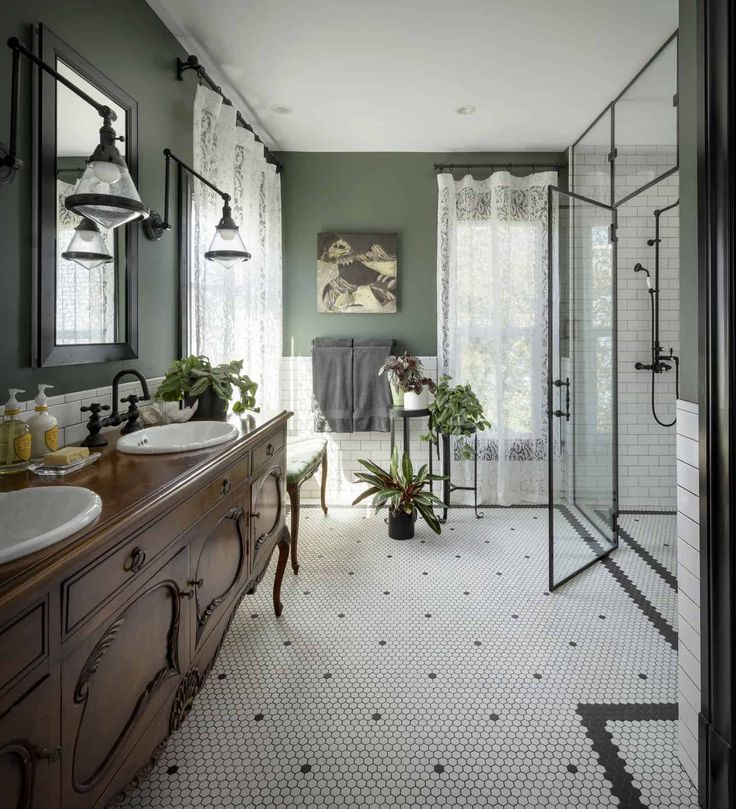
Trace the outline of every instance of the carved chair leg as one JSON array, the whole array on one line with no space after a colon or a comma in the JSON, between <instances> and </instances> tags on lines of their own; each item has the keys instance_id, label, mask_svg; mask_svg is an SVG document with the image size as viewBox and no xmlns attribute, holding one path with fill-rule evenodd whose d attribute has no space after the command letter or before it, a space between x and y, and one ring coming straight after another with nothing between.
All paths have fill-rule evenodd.
<instances>
[{"instance_id":1,"label":"carved chair leg","mask_svg":"<svg viewBox=\"0 0 736 809\"><path fill-rule=\"evenodd\" d=\"M326 504L326 490L328 470L328 464L327 451L326 448L321 463L321 506L325 516L328 512L328 508Z\"/></svg>"},{"instance_id":2,"label":"carved chair leg","mask_svg":"<svg viewBox=\"0 0 736 809\"><path fill-rule=\"evenodd\" d=\"M290 541L288 532L285 528L279 539L278 544L279 554L274 582L273 597L274 610L276 617L280 617L283 610L283 606L280 599L282 581L289 554Z\"/></svg>"},{"instance_id":3,"label":"carved chair leg","mask_svg":"<svg viewBox=\"0 0 736 809\"><path fill-rule=\"evenodd\" d=\"M291 537L291 563L294 574L298 574L299 567L297 555L297 549L299 525L300 513L300 487L298 483L290 483L287 488L290 501Z\"/></svg>"}]
</instances>

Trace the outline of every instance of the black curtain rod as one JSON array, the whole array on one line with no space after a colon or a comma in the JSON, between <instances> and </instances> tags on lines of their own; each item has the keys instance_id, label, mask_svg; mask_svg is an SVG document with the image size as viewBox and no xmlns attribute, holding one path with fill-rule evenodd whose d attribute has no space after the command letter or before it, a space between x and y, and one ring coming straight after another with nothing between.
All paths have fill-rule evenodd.
<instances>
[{"instance_id":1,"label":"black curtain rod","mask_svg":"<svg viewBox=\"0 0 736 809\"><path fill-rule=\"evenodd\" d=\"M540 162L529 163L513 162L497 163L435 163L434 168L436 171L478 168L489 168L493 170L509 170L517 168L546 169L558 170L568 167L564 164L556 164Z\"/></svg>"},{"instance_id":2,"label":"black curtain rod","mask_svg":"<svg viewBox=\"0 0 736 809\"><path fill-rule=\"evenodd\" d=\"M186 60L177 59L177 78L183 81L183 73L188 70L194 70L198 78L202 81L206 83L209 88L221 96L225 104L229 106L233 106L232 101L226 96L222 90L207 73L205 68L199 62L197 56L193 55L189 55ZM265 157L267 161L275 166L277 172L282 173L284 166L270 151L263 142L250 124L246 121L238 110L236 110L236 123L250 132L254 134L255 140L263 145Z\"/></svg>"}]
</instances>

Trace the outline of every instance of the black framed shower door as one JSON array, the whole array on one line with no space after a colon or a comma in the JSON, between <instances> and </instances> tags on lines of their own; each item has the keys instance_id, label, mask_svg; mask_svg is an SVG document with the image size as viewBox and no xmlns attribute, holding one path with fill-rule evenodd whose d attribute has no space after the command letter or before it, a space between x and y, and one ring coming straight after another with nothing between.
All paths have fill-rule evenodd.
<instances>
[{"instance_id":1,"label":"black framed shower door","mask_svg":"<svg viewBox=\"0 0 736 809\"><path fill-rule=\"evenodd\" d=\"M549 589L555 589L618 547L618 465L616 253L616 211L613 206L550 185L548 192L548 293L549 347L548 351Z\"/></svg>"}]
</instances>

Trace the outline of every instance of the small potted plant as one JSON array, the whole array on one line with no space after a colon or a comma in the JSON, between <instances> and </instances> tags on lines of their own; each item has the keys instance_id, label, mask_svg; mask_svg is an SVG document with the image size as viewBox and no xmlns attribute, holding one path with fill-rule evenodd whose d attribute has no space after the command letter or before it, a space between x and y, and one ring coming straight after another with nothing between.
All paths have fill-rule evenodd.
<instances>
[{"instance_id":1,"label":"small potted plant","mask_svg":"<svg viewBox=\"0 0 736 809\"><path fill-rule=\"evenodd\" d=\"M427 409L429 392L433 392L435 384L433 380L424 376L424 370L421 360L405 351L401 356L390 355L379 370L379 375L386 373L391 388L393 403L396 407L402 407L408 410Z\"/></svg>"},{"instance_id":2,"label":"small potted plant","mask_svg":"<svg viewBox=\"0 0 736 809\"><path fill-rule=\"evenodd\" d=\"M359 463L368 471L356 473L357 479L370 486L353 501L353 506L368 497L373 496L373 503L377 513L383 505L388 505L388 526L390 538L400 540L410 539L414 537L414 524L419 513L435 533L439 534L441 530L439 521L433 510L433 506L444 507L439 498L425 489L429 481L444 480L442 476L429 474L427 466L422 466L415 475L409 453L404 453L400 464L398 450L394 448L389 470L384 470L376 464L368 460L360 459Z\"/></svg>"},{"instance_id":3,"label":"small potted plant","mask_svg":"<svg viewBox=\"0 0 736 809\"><path fill-rule=\"evenodd\" d=\"M258 412L255 396L258 385L242 372L243 360L237 360L213 366L206 356L192 355L183 359L175 360L168 369L165 377L158 390L157 397L164 401L173 402L183 400L188 407L197 401L197 408L192 418L196 420L225 420L227 416L228 404L232 400L234 391L238 392L238 398L233 404L232 411L240 415L246 411Z\"/></svg>"},{"instance_id":4,"label":"small potted plant","mask_svg":"<svg viewBox=\"0 0 736 809\"><path fill-rule=\"evenodd\" d=\"M489 429L492 425L485 417L482 405L470 385L450 385L451 376L443 375L434 390L434 399L430 404L429 433L422 439L438 443L439 435L460 437L459 446L460 457L466 459L473 458L473 448L465 439L477 432Z\"/></svg>"}]
</instances>

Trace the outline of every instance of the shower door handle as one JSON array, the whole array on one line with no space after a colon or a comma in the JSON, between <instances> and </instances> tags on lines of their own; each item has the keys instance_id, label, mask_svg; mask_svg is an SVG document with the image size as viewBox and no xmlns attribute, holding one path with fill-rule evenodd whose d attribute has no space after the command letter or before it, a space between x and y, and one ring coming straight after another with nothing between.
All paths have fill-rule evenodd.
<instances>
[{"instance_id":1,"label":"shower door handle","mask_svg":"<svg viewBox=\"0 0 736 809\"><path fill-rule=\"evenodd\" d=\"M564 411L560 409L553 411L553 416L560 418L564 417L566 421L570 421L570 382L569 378L565 378L565 380L559 379L554 380L552 384L558 388L565 387L565 409Z\"/></svg>"}]
</instances>

